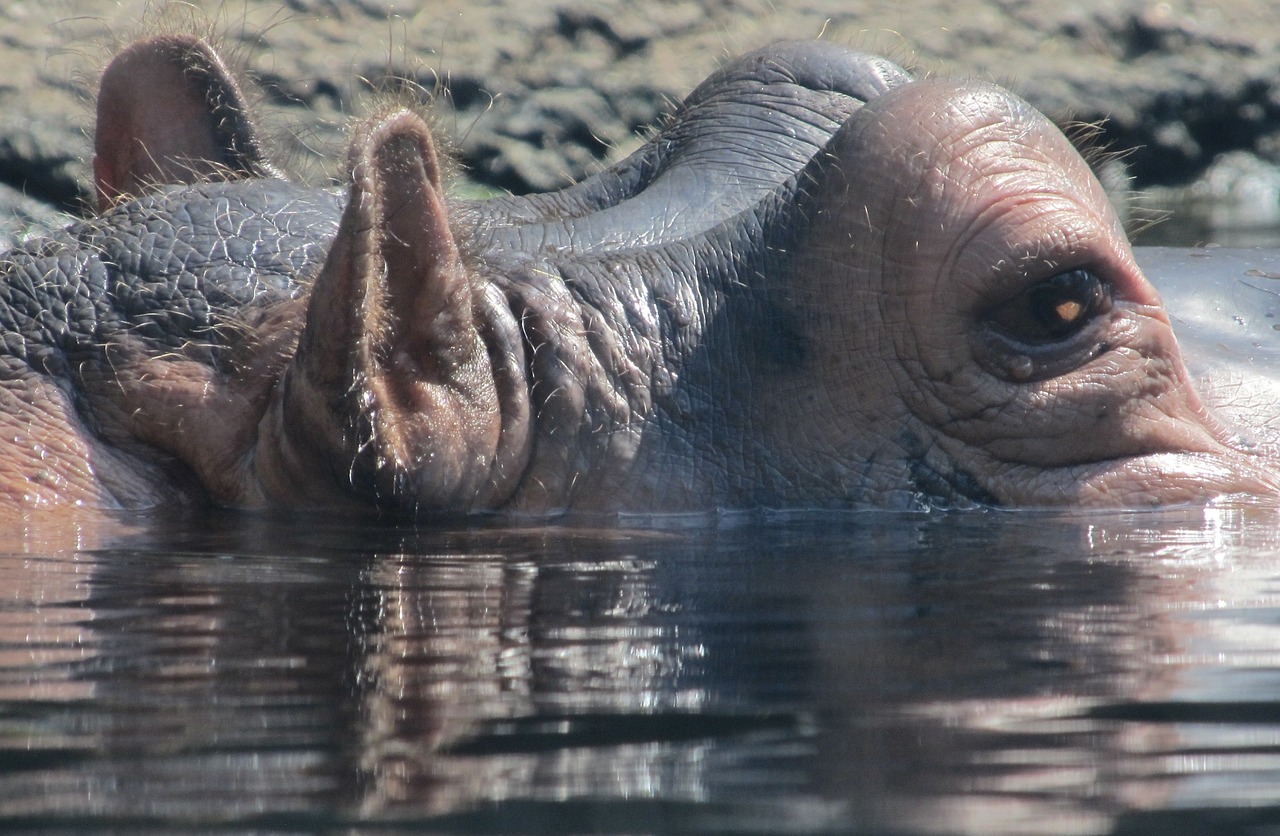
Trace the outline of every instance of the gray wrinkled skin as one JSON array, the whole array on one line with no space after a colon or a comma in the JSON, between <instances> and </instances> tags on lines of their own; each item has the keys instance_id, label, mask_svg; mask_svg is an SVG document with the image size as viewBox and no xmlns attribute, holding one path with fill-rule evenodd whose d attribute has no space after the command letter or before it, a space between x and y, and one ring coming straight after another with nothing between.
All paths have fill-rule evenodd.
<instances>
[{"instance_id":1,"label":"gray wrinkled skin","mask_svg":"<svg viewBox=\"0 0 1280 836\"><path fill-rule=\"evenodd\" d=\"M560 193L470 206L463 215L488 276L503 287L529 339L540 347L532 355L535 400L543 401L542 413L564 416L542 423L532 468L541 481L515 497L516 504L534 508L567 494L571 506L611 503L625 479L636 507L698 507L711 495L727 506L826 504L831 498L800 495L786 473L785 451L770 451L756 443L751 400L758 379L803 374L810 350L801 324L793 320L786 285L770 286L769 277L785 275L791 255L805 235L806 219L794 211L807 166L860 103L909 78L891 63L824 44L799 44L742 58L705 83L687 99L674 125L620 167Z\"/></svg>"}]
</instances>

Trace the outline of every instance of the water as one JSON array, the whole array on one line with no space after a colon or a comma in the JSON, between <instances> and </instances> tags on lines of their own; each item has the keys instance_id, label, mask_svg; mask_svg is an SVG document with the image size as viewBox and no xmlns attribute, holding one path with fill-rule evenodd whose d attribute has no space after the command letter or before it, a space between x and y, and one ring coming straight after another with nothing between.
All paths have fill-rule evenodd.
<instances>
[{"instance_id":1,"label":"water","mask_svg":"<svg viewBox=\"0 0 1280 836\"><path fill-rule=\"evenodd\" d=\"M0 830L49 833L576 833L1179 834L1280 832L1280 510L1224 502L1207 507L1128 513L988 512L613 520L518 527L508 521L446 527L208 513L175 520L139 519L117 531L60 520L0 534ZM1231 403L1243 394L1279 402L1280 255L1224 250L1143 251L1143 267L1161 279L1183 342Z\"/></svg>"},{"instance_id":2,"label":"water","mask_svg":"<svg viewBox=\"0 0 1280 836\"><path fill-rule=\"evenodd\" d=\"M113 535L97 543L0 556L0 828L49 832L496 832L1253 833L1280 828L1280 511L1225 504L1137 513L981 512L563 524L522 529L496 523L459 528L417 528L219 515Z\"/></svg>"}]
</instances>

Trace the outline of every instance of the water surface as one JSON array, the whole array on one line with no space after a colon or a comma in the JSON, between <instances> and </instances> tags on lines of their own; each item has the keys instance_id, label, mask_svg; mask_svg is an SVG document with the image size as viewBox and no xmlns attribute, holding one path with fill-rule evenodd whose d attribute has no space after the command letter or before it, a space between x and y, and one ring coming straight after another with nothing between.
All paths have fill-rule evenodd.
<instances>
[{"instance_id":1,"label":"water surface","mask_svg":"<svg viewBox=\"0 0 1280 836\"><path fill-rule=\"evenodd\" d=\"M593 832L1158 833L1255 832L1280 826L1280 519L1274 510L1226 505L1136 513L975 512L609 522L603 525L410 527L229 515L145 527L95 546L0 556L0 827L49 831L176 832L223 828L256 832Z\"/></svg>"}]
</instances>

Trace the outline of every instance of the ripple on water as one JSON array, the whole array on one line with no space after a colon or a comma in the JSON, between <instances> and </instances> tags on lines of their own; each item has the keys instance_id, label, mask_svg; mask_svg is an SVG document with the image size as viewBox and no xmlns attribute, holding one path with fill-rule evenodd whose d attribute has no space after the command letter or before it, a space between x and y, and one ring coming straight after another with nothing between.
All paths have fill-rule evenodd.
<instances>
[{"instance_id":1,"label":"ripple on water","mask_svg":"<svg viewBox=\"0 0 1280 836\"><path fill-rule=\"evenodd\" d=\"M373 824L458 830L555 830L566 822L604 830L846 831L856 826L911 832L1164 832L1175 809L1208 826L1280 819L1280 570L1275 511L1223 504L1143 513L1008 513L798 515L720 524L506 527L494 522L463 528L368 527L327 520L220 517L138 528L100 548L0 556L0 820L9 825L190 828L209 826L316 828Z\"/></svg>"}]
</instances>

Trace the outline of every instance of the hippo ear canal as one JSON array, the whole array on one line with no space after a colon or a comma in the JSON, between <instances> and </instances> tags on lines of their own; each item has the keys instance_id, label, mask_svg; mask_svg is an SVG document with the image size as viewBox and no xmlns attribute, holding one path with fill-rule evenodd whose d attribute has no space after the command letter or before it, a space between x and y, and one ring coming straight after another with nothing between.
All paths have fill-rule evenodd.
<instances>
[{"instance_id":1,"label":"hippo ear canal","mask_svg":"<svg viewBox=\"0 0 1280 836\"><path fill-rule=\"evenodd\" d=\"M987 322L1006 337L1028 345L1043 345L1065 341L1079 333L1098 317L1112 309L1112 291L1110 285L1089 269L1073 269L1032 284L1016 296L998 305L986 314Z\"/></svg>"}]
</instances>

